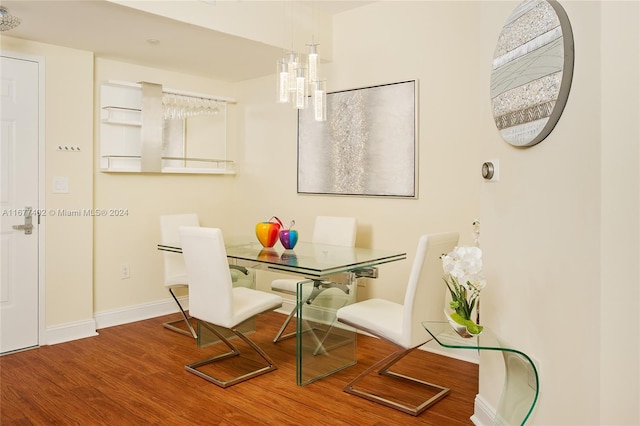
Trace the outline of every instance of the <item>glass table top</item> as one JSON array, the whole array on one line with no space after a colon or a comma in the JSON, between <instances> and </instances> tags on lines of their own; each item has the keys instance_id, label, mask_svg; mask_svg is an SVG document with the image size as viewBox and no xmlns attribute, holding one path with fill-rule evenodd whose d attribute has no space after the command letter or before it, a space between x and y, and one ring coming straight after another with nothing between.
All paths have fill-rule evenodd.
<instances>
[{"instance_id":1,"label":"glass table top","mask_svg":"<svg viewBox=\"0 0 640 426\"><path fill-rule=\"evenodd\" d=\"M268 269L299 274L306 277L315 278L367 268L394 261L406 259L406 252L364 248L357 247L353 248L307 242L299 242L293 250L286 250L279 244L272 248L265 248L253 237L225 237L225 245L229 261L256 263L264 264ZM158 249L176 252L181 252L180 243L174 244L159 244Z\"/></svg>"}]
</instances>

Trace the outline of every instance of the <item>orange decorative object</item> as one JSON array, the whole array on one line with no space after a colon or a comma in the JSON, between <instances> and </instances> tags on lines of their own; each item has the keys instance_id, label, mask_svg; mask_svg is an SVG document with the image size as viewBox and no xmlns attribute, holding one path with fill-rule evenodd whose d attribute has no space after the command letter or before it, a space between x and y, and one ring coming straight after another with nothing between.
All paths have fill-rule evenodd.
<instances>
[{"instance_id":1,"label":"orange decorative object","mask_svg":"<svg viewBox=\"0 0 640 426\"><path fill-rule=\"evenodd\" d=\"M274 216L269 221L265 222L259 222L256 226L255 230L257 238L264 248L269 248L273 247L278 240L279 236L279 230L283 227L282 222L278 218Z\"/></svg>"}]
</instances>

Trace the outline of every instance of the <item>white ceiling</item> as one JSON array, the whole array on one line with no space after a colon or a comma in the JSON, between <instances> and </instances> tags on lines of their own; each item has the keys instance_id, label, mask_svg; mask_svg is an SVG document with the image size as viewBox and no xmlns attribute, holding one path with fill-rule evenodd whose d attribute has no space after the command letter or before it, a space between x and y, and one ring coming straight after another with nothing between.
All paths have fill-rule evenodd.
<instances>
[{"instance_id":1,"label":"white ceiling","mask_svg":"<svg viewBox=\"0 0 640 426\"><path fill-rule=\"evenodd\" d=\"M95 56L196 75L201 75L223 81L234 82L267 75L274 72L276 59L283 53L281 48L246 39L148 13L102 0L68 1L47 0L41 1L3 0L2 5L23 22L17 27L2 34L8 36L94 52ZM370 1L319 1L314 4L326 12L332 14L338 13L370 3ZM159 43L154 45L147 42L148 39L160 39ZM214 5L216 1L208 1Z\"/></svg>"}]
</instances>

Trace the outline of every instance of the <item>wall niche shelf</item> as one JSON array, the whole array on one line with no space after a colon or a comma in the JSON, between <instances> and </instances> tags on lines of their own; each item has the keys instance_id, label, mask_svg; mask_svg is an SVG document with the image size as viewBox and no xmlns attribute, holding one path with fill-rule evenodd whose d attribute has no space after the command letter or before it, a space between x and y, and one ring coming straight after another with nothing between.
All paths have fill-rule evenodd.
<instances>
[{"instance_id":1,"label":"wall niche shelf","mask_svg":"<svg viewBox=\"0 0 640 426\"><path fill-rule=\"evenodd\" d=\"M141 116L141 110L114 106L105 106L101 108L106 112L106 117L102 118L102 123L120 125L139 127L142 125Z\"/></svg>"},{"instance_id":2,"label":"wall niche shelf","mask_svg":"<svg viewBox=\"0 0 640 426\"><path fill-rule=\"evenodd\" d=\"M146 82L138 83L107 81L100 86L100 172L115 173L220 174L235 175L235 163L227 158L226 145L227 105L236 101L230 98L163 88L161 85Z\"/></svg>"}]
</instances>

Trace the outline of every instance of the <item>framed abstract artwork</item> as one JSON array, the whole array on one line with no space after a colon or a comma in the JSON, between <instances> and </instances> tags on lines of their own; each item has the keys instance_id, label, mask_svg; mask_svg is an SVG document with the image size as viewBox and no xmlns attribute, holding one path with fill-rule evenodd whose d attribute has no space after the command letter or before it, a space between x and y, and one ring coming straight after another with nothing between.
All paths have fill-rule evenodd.
<instances>
[{"instance_id":1,"label":"framed abstract artwork","mask_svg":"<svg viewBox=\"0 0 640 426\"><path fill-rule=\"evenodd\" d=\"M327 120L323 122L315 121L312 107L298 111L298 194L318 194L417 198L417 150L416 145L417 123L417 80L401 82L327 93Z\"/></svg>"},{"instance_id":2,"label":"framed abstract artwork","mask_svg":"<svg viewBox=\"0 0 640 426\"><path fill-rule=\"evenodd\" d=\"M549 135L559 120L567 101L572 81L574 61L574 43L570 21L563 7L556 0L524 0L512 13L504 26L498 39L493 59L491 79L491 103L495 123L503 139L513 146L526 147L539 143Z\"/></svg>"}]
</instances>

